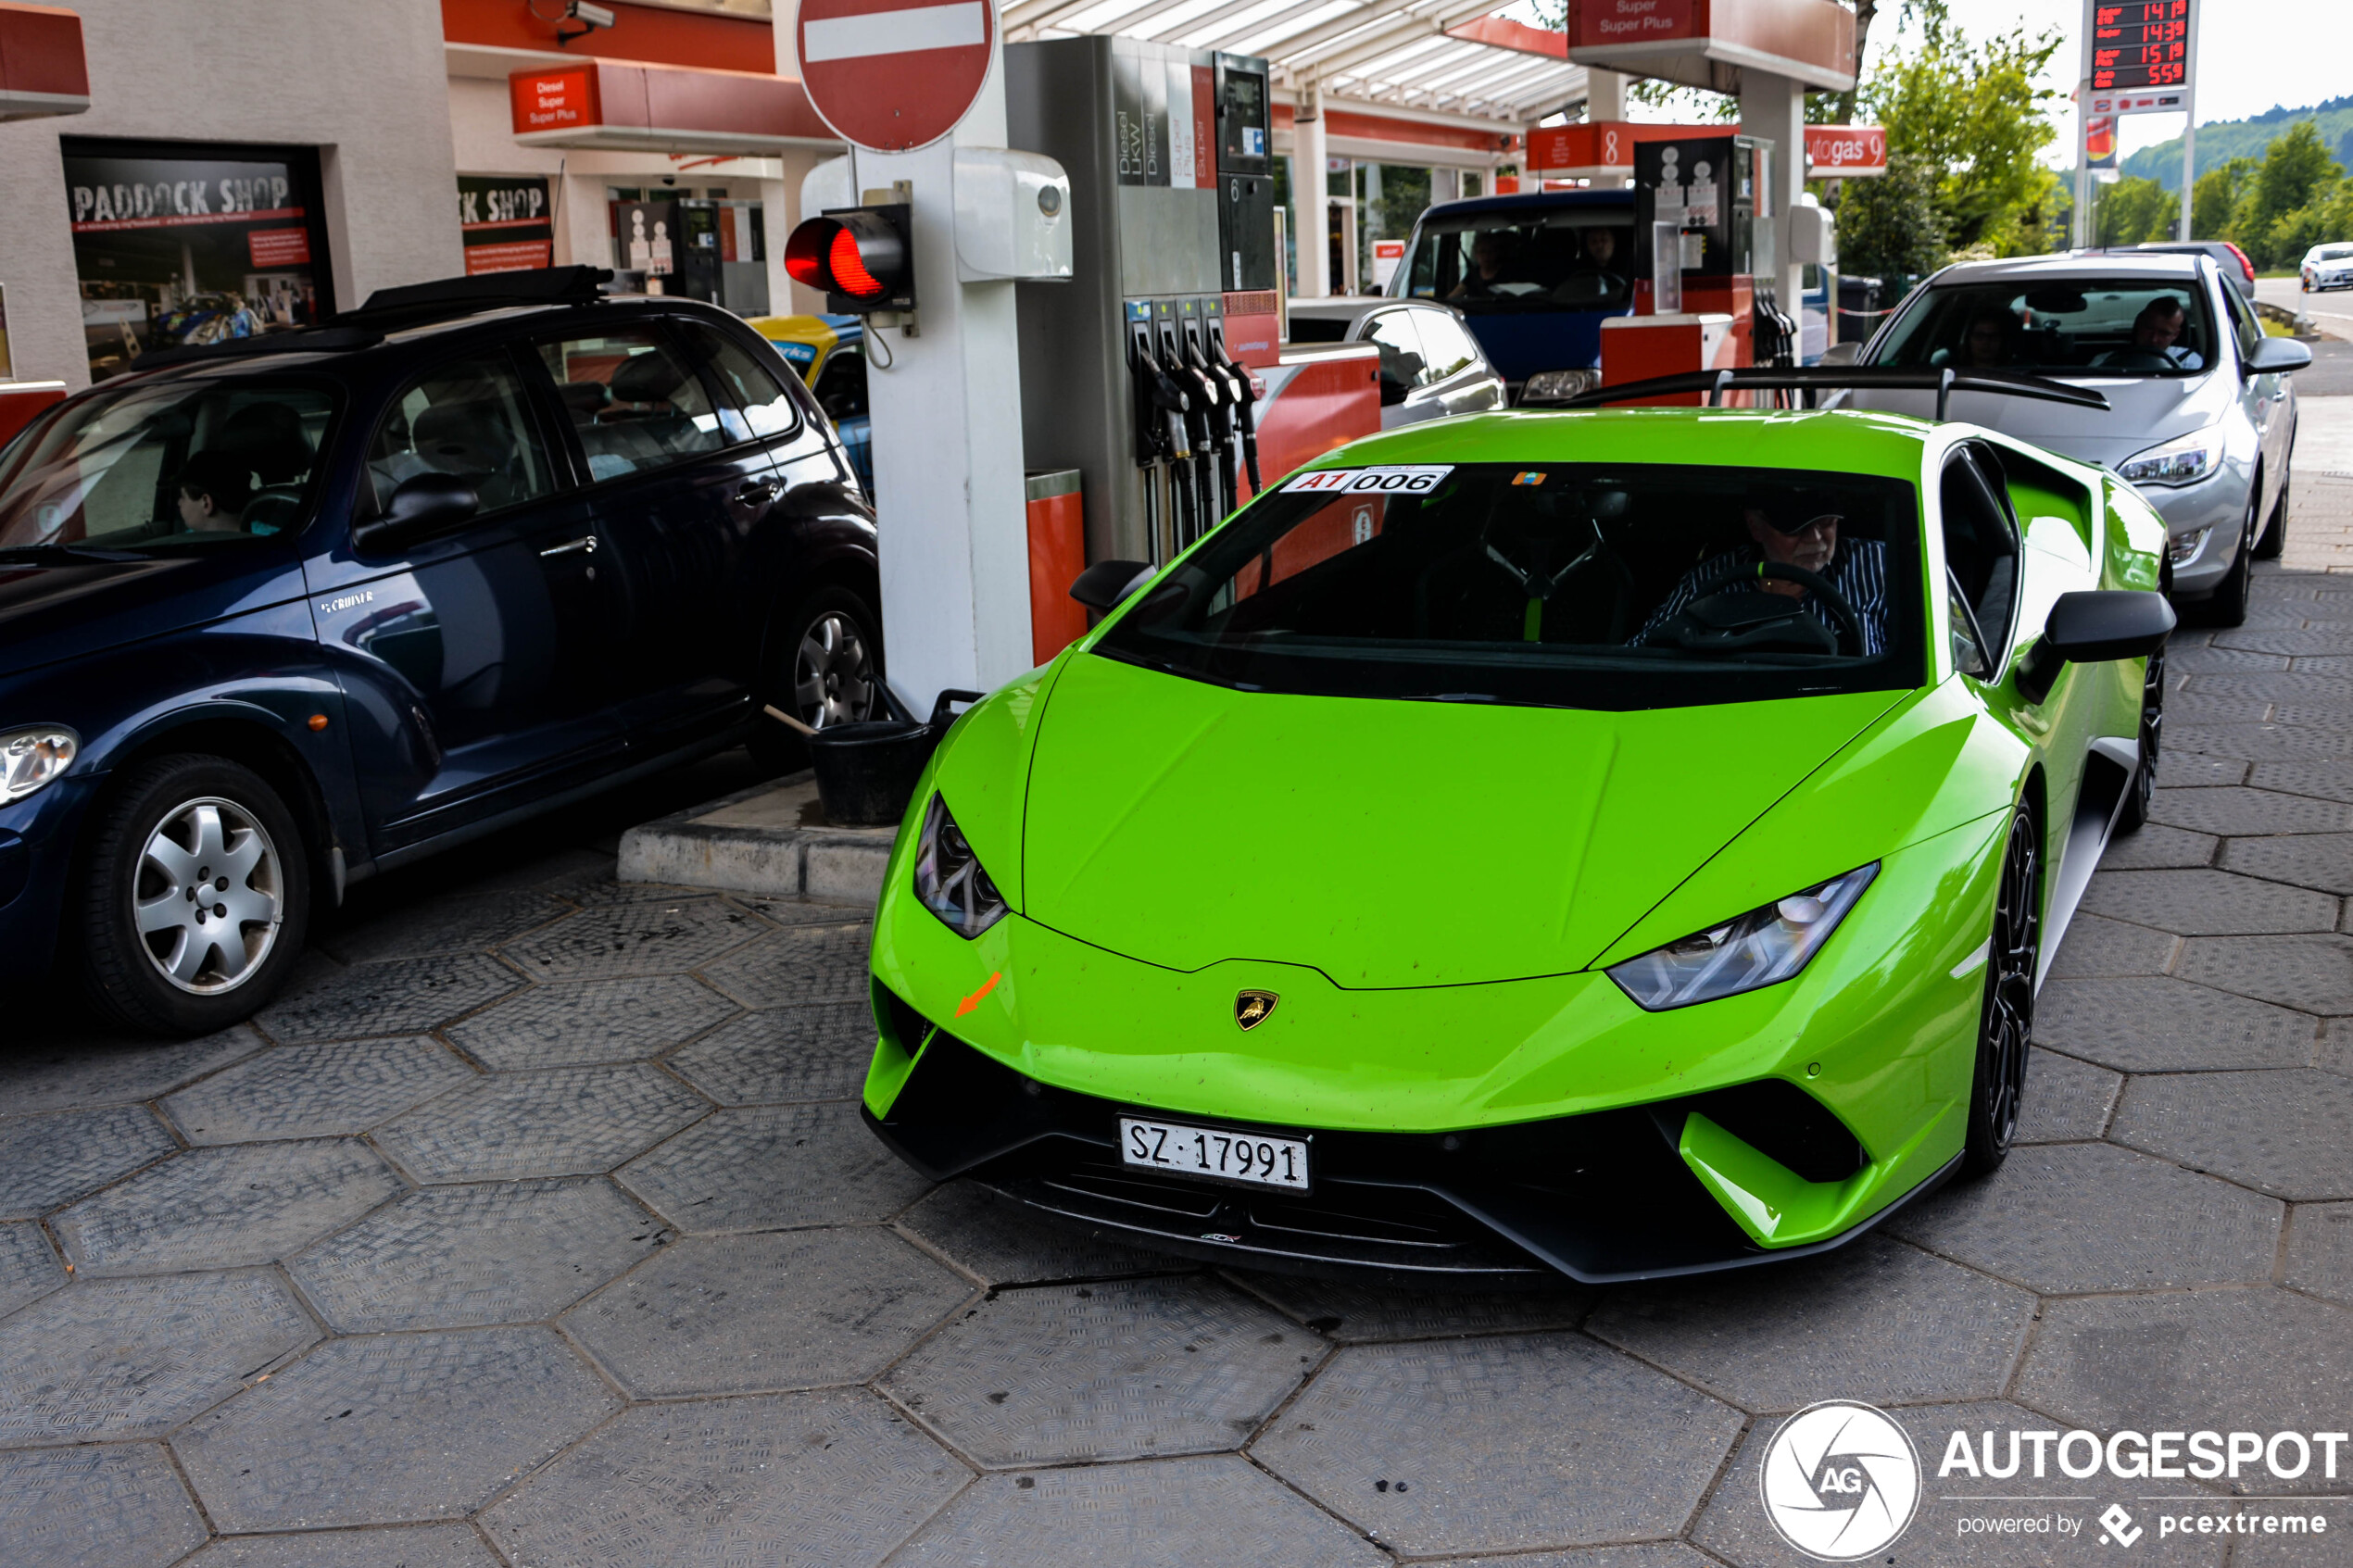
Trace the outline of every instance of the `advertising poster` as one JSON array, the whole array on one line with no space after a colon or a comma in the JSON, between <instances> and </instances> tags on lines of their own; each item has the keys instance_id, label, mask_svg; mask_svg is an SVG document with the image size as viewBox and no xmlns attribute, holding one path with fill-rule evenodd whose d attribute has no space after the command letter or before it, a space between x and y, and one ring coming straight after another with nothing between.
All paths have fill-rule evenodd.
<instances>
[{"instance_id":1,"label":"advertising poster","mask_svg":"<svg viewBox=\"0 0 2353 1568\"><path fill-rule=\"evenodd\" d=\"M457 179L460 231L467 275L543 268L552 266L552 211L548 181L546 177L459 175Z\"/></svg>"}]
</instances>

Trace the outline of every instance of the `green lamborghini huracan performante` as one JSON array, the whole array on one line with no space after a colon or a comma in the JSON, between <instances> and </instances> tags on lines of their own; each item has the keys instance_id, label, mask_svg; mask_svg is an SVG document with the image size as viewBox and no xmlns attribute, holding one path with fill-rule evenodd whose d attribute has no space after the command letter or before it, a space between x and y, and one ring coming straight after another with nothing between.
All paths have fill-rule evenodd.
<instances>
[{"instance_id":1,"label":"green lamborghini huracan performante","mask_svg":"<svg viewBox=\"0 0 2353 1568\"><path fill-rule=\"evenodd\" d=\"M877 1046L863 1095L869 1125L933 1179L962 1174L1140 1246L1263 1269L1509 1281L1635 1279L1743 1265L1837 1247L1947 1178L1996 1168L2017 1131L2037 985L2110 834L2140 825L2160 735L2163 522L2115 477L1973 427L1866 412L1655 408L1485 415L1413 427L1346 446L1278 483L1163 570L1099 562L1073 592L1109 611L1086 638L963 715L923 775L891 859L871 948Z\"/></svg>"}]
</instances>

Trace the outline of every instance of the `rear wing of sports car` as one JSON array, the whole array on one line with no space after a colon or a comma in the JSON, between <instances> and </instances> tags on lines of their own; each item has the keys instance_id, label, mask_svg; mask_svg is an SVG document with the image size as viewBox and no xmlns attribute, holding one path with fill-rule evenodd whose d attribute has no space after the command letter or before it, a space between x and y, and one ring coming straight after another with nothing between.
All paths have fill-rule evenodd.
<instances>
[{"instance_id":1,"label":"rear wing of sports car","mask_svg":"<svg viewBox=\"0 0 2353 1568\"><path fill-rule=\"evenodd\" d=\"M1956 391L1987 393L2039 399L2102 410L2111 407L2103 394L2044 377L2011 371L1946 368L1919 369L1830 366L1786 369L1761 367L1689 372L1600 388L1564 403L1565 408L1593 408L1670 395L1706 393L1709 407L1720 407L1726 392L1747 391L1802 392L1806 408L1815 408L1820 392L1849 390L1933 391L1937 395L1935 419L1944 422L1950 396Z\"/></svg>"}]
</instances>

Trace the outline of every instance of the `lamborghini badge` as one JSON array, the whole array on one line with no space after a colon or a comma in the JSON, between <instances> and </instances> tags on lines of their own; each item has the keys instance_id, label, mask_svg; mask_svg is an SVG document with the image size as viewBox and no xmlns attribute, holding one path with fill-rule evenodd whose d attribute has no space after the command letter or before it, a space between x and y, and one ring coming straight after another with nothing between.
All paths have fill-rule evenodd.
<instances>
[{"instance_id":1,"label":"lamborghini badge","mask_svg":"<svg viewBox=\"0 0 2353 1568\"><path fill-rule=\"evenodd\" d=\"M1279 997L1277 993L1258 990L1245 990L1238 993L1235 1001L1235 1016L1238 1026L1245 1032L1252 1030L1269 1017L1278 1003Z\"/></svg>"}]
</instances>

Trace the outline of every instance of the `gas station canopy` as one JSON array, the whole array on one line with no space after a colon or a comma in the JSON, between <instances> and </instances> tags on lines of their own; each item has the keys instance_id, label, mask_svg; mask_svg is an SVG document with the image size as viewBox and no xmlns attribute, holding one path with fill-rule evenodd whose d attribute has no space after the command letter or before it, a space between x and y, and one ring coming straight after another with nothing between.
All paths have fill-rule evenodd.
<instances>
[{"instance_id":1,"label":"gas station canopy","mask_svg":"<svg viewBox=\"0 0 2353 1568\"><path fill-rule=\"evenodd\" d=\"M1089 33L1114 34L1192 48L1266 56L1278 86L1319 82L1326 98L1363 105L1385 114L1452 123L1488 121L1514 131L1584 99L1585 71L1568 58L1566 36L1494 16L1500 0L1013 0L1003 12L1009 41Z\"/></svg>"},{"instance_id":2,"label":"gas station canopy","mask_svg":"<svg viewBox=\"0 0 2353 1568\"><path fill-rule=\"evenodd\" d=\"M1743 71L1751 69L1798 82L1809 90L1843 92L1855 85L1855 13L1833 0L1572 0L1568 22L1569 57L1579 62L1725 94L1741 94Z\"/></svg>"}]
</instances>

